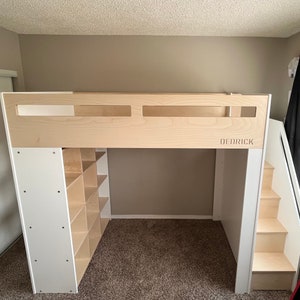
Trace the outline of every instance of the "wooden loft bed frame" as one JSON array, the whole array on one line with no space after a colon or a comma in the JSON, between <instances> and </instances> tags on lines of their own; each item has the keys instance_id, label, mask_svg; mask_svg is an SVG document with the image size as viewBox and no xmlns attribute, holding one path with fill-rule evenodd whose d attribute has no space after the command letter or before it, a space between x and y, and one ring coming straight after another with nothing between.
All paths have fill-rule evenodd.
<instances>
[{"instance_id":1,"label":"wooden loft bed frame","mask_svg":"<svg viewBox=\"0 0 300 300\"><path fill-rule=\"evenodd\" d=\"M12 147L91 147L114 148L231 148L246 149L263 148L264 136L268 111L268 96L263 95L217 94L132 94L110 93L9 93L4 95L3 105L6 112Z\"/></svg>"},{"instance_id":2,"label":"wooden loft bed frame","mask_svg":"<svg viewBox=\"0 0 300 300\"><path fill-rule=\"evenodd\" d=\"M261 174L263 163L265 138L271 97L265 95L215 94L140 94L118 93L66 93L3 93L1 101L5 124L28 263L34 293L76 293L80 282L110 218L110 204L107 153L105 148L175 148L196 149L206 148L217 149L215 174L214 219L223 221L220 207L226 208L226 219L223 226L237 262L235 293L246 293L250 291L257 208L260 194ZM229 153L227 157L224 149L242 149ZM238 155L240 164L235 163ZM238 186L237 191L231 192Z\"/></svg>"}]
</instances>

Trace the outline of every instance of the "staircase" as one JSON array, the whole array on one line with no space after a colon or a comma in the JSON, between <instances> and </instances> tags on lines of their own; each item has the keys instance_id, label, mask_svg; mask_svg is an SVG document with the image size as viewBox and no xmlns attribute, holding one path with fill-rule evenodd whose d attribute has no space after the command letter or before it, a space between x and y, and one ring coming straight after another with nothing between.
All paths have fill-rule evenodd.
<instances>
[{"instance_id":1,"label":"staircase","mask_svg":"<svg viewBox=\"0 0 300 300\"><path fill-rule=\"evenodd\" d=\"M256 241L252 273L252 290L291 290L293 278L295 273L294 269L284 254L284 249L287 232L281 223L277 219L280 198L272 189L273 172L274 168L270 164L266 162L264 168L263 180L259 214L256 236Z\"/></svg>"}]
</instances>

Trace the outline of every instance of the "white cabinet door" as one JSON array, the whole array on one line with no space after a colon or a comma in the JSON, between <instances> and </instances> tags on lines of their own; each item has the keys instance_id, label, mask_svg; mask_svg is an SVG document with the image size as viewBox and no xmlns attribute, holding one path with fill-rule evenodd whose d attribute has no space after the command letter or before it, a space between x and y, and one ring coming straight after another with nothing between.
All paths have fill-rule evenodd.
<instances>
[{"instance_id":1,"label":"white cabinet door","mask_svg":"<svg viewBox=\"0 0 300 300\"><path fill-rule=\"evenodd\" d=\"M0 254L11 245L21 233L21 228L19 214L14 185L9 156L5 131L1 106L0 107L0 175ZM13 87L11 77L7 76L2 76L0 71L0 93L6 91L12 91Z\"/></svg>"}]
</instances>

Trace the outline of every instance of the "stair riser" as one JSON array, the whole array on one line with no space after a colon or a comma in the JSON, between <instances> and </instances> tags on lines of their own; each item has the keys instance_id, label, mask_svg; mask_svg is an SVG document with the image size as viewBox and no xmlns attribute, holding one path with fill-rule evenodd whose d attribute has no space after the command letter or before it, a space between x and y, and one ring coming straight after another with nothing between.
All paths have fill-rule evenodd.
<instances>
[{"instance_id":1,"label":"stair riser","mask_svg":"<svg viewBox=\"0 0 300 300\"><path fill-rule=\"evenodd\" d=\"M277 218L278 213L279 201L278 199L274 199L268 200L261 199L260 203L259 218Z\"/></svg>"},{"instance_id":2,"label":"stair riser","mask_svg":"<svg viewBox=\"0 0 300 300\"><path fill-rule=\"evenodd\" d=\"M262 187L266 189L271 189L272 187L273 171L273 169L264 169L263 180Z\"/></svg>"},{"instance_id":3,"label":"stair riser","mask_svg":"<svg viewBox=\"0 0 300 300\"><path fill-rule=\"evenodd\" d=\"M254 290L291 290L292 283L294 275L294 273L290 272L253 272L252 277L252 287L250 287Z\"/></svg>"},{"instance_id":4,"label":"stair riser","mask_svg":"<svg viewBox=\"0 0 300 300\"><path fill-rule=\"evenodd\" d=\"M284 233L266 233L260 234L262 233L257 233L256 237L256 241L255 252L283 252L285 244L286 234Z\"/></svg>"}]
</instances>

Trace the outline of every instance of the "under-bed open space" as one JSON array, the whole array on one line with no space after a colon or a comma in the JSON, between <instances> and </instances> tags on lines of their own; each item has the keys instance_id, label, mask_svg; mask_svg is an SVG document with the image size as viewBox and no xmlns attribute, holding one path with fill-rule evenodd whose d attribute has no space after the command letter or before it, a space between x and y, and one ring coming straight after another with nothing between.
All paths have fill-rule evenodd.
<instances>
[{"instance_id":1,"label":"under-bed open space","mask_svg":"<svg viewBox=\"0 0 300 300\"><path fill-rule=\"evenodd\" d=\"M236 264L220 222L215 222L208 220L122 220L114 219L109 224L106 231L80 284L78 294L46 294L30 295L30 285L23 242L21 239L0 261L0 268L3 274L0 278L0 287L3 291L0 299L13 300L18 298L27 299L70 300L87 298L92 299L171 299L175 298L188 299L236 299L245 300L250 298L268 300L289 298L289 292L283 291L259 291L251 292L251 295L234 295L234 287ZM10 284L7 290L7 278L10 278ZM17 274L11 269L18 268Z\"/></svg>"}]
</instances>

